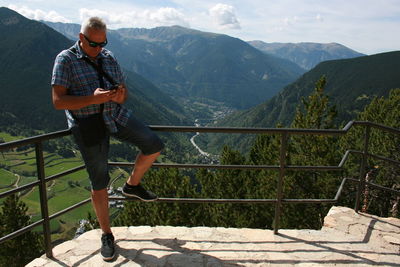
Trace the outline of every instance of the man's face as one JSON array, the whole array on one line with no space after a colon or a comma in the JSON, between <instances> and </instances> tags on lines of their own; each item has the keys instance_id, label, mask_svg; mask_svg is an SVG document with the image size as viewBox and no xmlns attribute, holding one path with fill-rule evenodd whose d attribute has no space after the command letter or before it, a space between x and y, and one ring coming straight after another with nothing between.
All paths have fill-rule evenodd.
<instances>
[{"instance_id":1,"label":"man's face","mask_svg":"<svg viewBox=\"0 0 400 267\"><path fill-rule=\"evenodd\" d=\"M89 44L91 43L95 43L100 44L105 43L107 39L106 36L106 32L101 30L89 29L88 28L85 35L81 33L80 32L79 37L83 51L90 57L94 58L95 57L101 52L102 48L100 45L98 45L94 47Z\"/></svg>"}]
</instances>

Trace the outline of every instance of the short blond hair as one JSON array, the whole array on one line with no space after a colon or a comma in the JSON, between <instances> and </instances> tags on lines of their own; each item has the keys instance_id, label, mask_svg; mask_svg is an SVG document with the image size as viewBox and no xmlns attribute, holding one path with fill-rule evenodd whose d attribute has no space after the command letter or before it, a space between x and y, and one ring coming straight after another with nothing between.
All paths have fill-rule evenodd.
<instances>
[{"instance_id":1,"label":"short blond hair","mask_svg":"<svg viewBox=\"0 0 400 267\"><path fill-rule=\"evenodd\" d=\"M81 33L83 34L87 34L87 31L90 29L100 30L103 31L107 31L107 28L105 23L101 18L97 17L91 17L82 23L81 28Z\"/></svg>"}]
</instances>

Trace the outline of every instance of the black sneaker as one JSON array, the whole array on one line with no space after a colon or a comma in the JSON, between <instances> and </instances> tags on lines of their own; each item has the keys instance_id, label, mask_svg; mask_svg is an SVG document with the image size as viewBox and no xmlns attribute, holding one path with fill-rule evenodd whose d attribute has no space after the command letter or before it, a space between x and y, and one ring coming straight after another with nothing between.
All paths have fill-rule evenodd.
<instances>
[{"instance_id":1,"label":"black sneaker","mask_svg":"<svg viewBox=\"0 0 400 267\"><path fill-rule=\"evenodd\" d=\"M158 199L158 198L153 192L145 190L140 184L136 186L132 186L126 183L125 184L122 190L122 194L128 197L133 197L138 198L144 201L154 201Z\"/></svg>"},{"instance_id":2,"label":"black sneaker","mask_svg":"<svg viewBox=\"0 0 400 267\"><path fill-rule=\"evenodd\" d=\"M103 258L104 261L109 261L113 260L114 256L115 256L115 252L114 237L112 233L107 233L109 234L102 234L101 240L102 244L101 249L101 254Z\"/></svg>"}]
</instances>

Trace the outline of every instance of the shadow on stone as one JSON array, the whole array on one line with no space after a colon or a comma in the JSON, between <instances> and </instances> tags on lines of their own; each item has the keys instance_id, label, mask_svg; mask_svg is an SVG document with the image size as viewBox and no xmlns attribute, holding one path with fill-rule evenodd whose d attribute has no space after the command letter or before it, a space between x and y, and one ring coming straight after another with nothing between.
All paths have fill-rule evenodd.
<instances>
[{"instance_id":1,"label":"shadow on stone","mask_svg":"<svg viewBox=\"0 0 400 267\"><path fill-rule=\"evenodd\" d=\"M206 254L199 250L184 248L186 241L175 238L173 239L166 239L156 238L158 239L147 240L166 248L159 248L158 249L152 248L145 248L137 250L135 249L126 249L122 247L118 247L118 253L126 260L113 266L122 266L128 262L134 262L140 265L146 266L150 265L153 266L223 266L228 267L243 266L234 263L234 260L229 260L225 261ZM146 250L150 250L154 251L156 250L168 252L168 255L160 257L145 253ZM126 240L123 242L137 242L137 240Z\"/></svg>"}]
</instances>

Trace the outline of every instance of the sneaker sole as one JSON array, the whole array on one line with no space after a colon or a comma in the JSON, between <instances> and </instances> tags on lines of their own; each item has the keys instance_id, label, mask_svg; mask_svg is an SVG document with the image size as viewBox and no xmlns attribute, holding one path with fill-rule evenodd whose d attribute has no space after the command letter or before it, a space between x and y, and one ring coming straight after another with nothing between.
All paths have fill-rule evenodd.
<instances>
[{"instance_id":1,"label":"sneaker sole","mask_svg":"<svg viewBox=\"0 0 400 267\"><path fill-rule=\"evenodd\" d=\"M108 262L113 260L115 256L115 252L111 257L107 257L101 256L103 257L103 261L104 261Z\"/></svg>"},{"instance_id":2,"label":"sneaker sole","mask_svg":"<svg viewBox=\"0 0 400 267\"><path fill-rule=\"evenodd\" d=\"M122 194L127 197L130 197L137 198L145 202L152 202L157 200L158 198L159 197L152 199L144 199L136 195L129 194L122 191Z\"/></svg>"}]
</instances>

